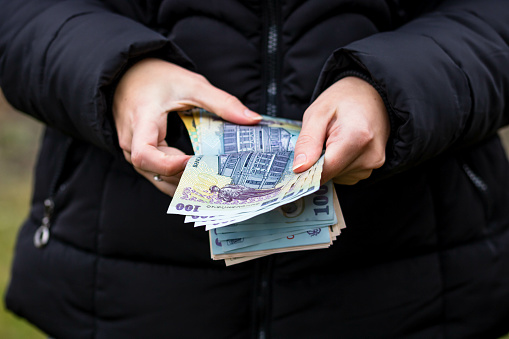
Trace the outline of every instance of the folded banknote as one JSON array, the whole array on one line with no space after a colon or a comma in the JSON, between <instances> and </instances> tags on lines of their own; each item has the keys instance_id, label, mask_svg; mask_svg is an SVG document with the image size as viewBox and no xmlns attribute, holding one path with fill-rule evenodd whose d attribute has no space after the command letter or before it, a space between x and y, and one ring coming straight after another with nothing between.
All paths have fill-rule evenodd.
<instances>
[{"instance_id":1,"label":"folded banknote","mask_svg":"<svg viewBox=\"0 0 509 339\"><path fill-rule=\"evenodd\" d=\"M227 266L275 253L328 247L345 226L333 184L329 182L320 186L323 156L308 170L297 174L292 171L295 144L301 128L299 121L264 116L258 125L244 126L229 123L201 108L179 113L189 133L195 155L188 161L167 213L186 215L185 222L194 223L195 227L204 226L209 232L212 258L218 260L224 259Z\"/></svg>"}]
</instances>

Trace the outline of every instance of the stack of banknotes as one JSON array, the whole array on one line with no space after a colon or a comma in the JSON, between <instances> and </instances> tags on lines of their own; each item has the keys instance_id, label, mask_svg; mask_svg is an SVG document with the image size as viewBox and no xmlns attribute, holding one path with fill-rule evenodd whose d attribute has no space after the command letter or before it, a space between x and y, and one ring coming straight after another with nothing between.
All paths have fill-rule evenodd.
<instances>
[{"instance_id":1,"label":"stack of banknotes","mask_svg":"<svg viewBox=\"0 0 509 339\"><path fill-rule=\"evenodd\" d=\"M332 181L320 186L320 181L323 164L323 156L307 171L297 174L293 173L294 146L301 128L301 122L265 116L259 124L252 126L243 126L229 123L206 111L197 108L180 114L189 133L195 154L189 161L168 209L168 213L186 215L185 222L194 223L195 227L204 226L210 236L211 257L216 260L225 260L226 266L276 253L329 247L345 225Z\"/></svg>"}]
</instances>

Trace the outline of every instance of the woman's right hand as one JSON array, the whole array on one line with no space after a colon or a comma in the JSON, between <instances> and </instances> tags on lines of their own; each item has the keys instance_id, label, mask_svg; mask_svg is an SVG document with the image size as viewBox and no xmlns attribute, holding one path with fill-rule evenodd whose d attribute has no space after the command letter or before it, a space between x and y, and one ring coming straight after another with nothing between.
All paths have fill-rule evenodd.
<instances>
[{"instance_id":1,"label":"woman's right hand","mask_svg":"<svg viewBox=\"0 0 509 339\"><path fill-rule=\"evenodd\" d=\"M235 97L213 86L202 76L174 64L159 59L149 58L134 64L122 77L115 91L113 105L113 113L120 146L127 161L132 164L137 171L151 182L160 190L168 195L173 196L185 166L190 156L175 148L168 146L165 140L167 125L167 113L174 111L181 111L190 109L194 107L201 107L233 123L245 125L259 123L261 116L249 110ZM156 173L160 176L162 181L153 180Z\"/></svg>"}]
</instances>

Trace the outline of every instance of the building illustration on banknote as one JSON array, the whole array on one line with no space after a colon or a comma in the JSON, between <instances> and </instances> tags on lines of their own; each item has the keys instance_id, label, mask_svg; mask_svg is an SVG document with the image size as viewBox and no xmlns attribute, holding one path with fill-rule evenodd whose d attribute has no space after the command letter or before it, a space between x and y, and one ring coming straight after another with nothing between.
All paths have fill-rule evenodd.
<instances>
[{"instance_id":1,"label":"building illustration on banknote","mask_svg":"<svg viewBox=\"0 0 509 339\"><path fill-rule=\"evenodd\" d=\"M292 134L282 127L276 127L268 126L267 123L262 121L260 124L253 126L236 125L228 122L223 122L223 138L224 152L225 154L245 152L270 152L291 151L292 149L290 142Z\"/></svg>"},{"instance_id":2,"label":"building illustration on banknote","mask_svg":"<svg viewBox=\"0 0 509 339\"><path fill-rule=\"evenodd\" d=\"M232 184L257 189L267 189L275 187L280 180L284 173L292 154L293 147L290 142L291 137L291 133L281 127L276 127L268 126L263 123L255 126L241 126L224 122L223 131L223 142L225 154L219 156L219 172L218 174L232 178Z\"/></svg>"},{"instance_id":3,"label":"building illustration on banknote","mask_svg":"<svg viewBox=\"0 0 509 339\"><path fill-rule=\"evenodd\" d=\"M219 156L219 173L220 175L232 178L232 184L245 186L246 187L260 189L266 189L275 187L283 175L290 159L292 152L287 151L285 152L256 153L251 152L245 153L236 153Z\"/></svg>"},{"instance_id":4,"label":"building illustration on banknote","mask_svg":"<svg viewBox=\"0 0 509 339\"><path fill-rule=\"evenodd\" d=\"M297 174L292 171L295 145L301 128L301 122L266 116L256 125L246 126L229 123L209 112L198 108L179 113L189 133L195 156L189 160L168 209L168 213L186 215L185 222L194 222L195 226L206 226L210 236L211 256L214 260L224 259L228 266L271 254L308 249L328 248L344 226L338 200L331 181L320 187L320 182L324 159L323 155L310 169Z\"/></svg>"}]
</instances>

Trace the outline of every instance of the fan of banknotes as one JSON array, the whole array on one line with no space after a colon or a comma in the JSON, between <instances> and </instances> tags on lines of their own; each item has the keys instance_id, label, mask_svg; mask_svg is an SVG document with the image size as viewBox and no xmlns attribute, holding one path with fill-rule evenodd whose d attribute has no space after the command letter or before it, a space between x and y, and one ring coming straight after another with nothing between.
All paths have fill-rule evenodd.
<instances>
[{"instance_id":1,"label":"fan of banknotes","mask_svg":"<svg viewBox=\"0 0 509 339\"><path fill-rule=\"evenodd\" d=\"M323 156L307 171L297 174L293 172L293 150L302 125L299 121L264 116L259 124L252 126L237 125L227 122L204 110L197 108L180 114L189 133L195 154L189 161L168 209L168 213L186 215L185 222L194 223L195 227L203 226L209 233L212 260L225 260L226 266L276 253L329 247L345 226L333 183L320 184L323 161Z\"/></svg>"}]
</instances>

